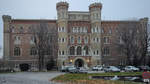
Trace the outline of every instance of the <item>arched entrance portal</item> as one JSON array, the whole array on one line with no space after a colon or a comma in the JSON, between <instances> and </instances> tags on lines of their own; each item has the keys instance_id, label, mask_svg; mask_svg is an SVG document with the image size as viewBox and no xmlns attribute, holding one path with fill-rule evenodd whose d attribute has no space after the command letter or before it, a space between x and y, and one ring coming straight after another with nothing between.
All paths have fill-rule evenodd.
<instances>
[{"instance_id":1,"label":"arched entrance portal","mask_svg":"<svg viewBox=\"0 0 150 84\"><path fill-rule=\"evenodd\" d=\"M21 64L19 66L21 71L28 71L30 69L30 65L26 63Z\"/></svg>"},{"instance_id":2,"label":"arched entrance portal","mask_svg":"<svg viewBox=\"0 0 150 84\"><path fill-rule=\"evenodd\" d=\"M75 62L75 67L84 67L84 61L81 59L77 59Z\"/></svg>"}]
</instances>

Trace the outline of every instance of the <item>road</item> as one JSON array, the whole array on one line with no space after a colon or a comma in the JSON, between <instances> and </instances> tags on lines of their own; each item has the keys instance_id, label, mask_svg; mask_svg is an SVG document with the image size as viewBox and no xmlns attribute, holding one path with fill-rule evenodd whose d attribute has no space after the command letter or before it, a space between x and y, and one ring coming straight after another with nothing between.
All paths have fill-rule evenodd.
<instances>
[{"instance_id":1,"label":"road","mask_svg":"<svg viewBox=\"0 0 150 84\"><path fill-rule=\"evenodd\" d=\"M48 81L55 77L59 75L61 75L65 73L57 72L18 72L16 73L12 73L0 74L0 84L57 84L59 83L55 83L51 81Z\"/></svg>"}]
</instances>

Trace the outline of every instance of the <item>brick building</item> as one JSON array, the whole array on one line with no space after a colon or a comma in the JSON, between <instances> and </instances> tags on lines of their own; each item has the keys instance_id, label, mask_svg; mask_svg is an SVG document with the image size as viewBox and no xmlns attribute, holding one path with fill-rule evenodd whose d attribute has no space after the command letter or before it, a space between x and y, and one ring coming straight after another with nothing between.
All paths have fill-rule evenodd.
<instances>
[{"instance_id":1,"label":"brick building","mask_svg":"<svg viewBox=\"0 0 150 84\"><path fill-rule=\"evenodd\" d=\"M69 5L67 2L60 2L56 4L57 15L57 19L55 20L44 20L16 19L12 19L11 16L5 15L3 16L4 26L4 59L8 61L10 61L10 63L13 67L18 65L22 63L27 63L34 67L36 66L38 58L37 56L32 56L30 52L31 52L32 40L32 34L30 33L30 29L33 24L37 24L41 21L44 21L52 27L49 28L55 29L58 31L54 33L54 37L56 33L58 36L57 41L58 39L58 49L57 53L53 54L54 57L57 62L57 66L68 65L74 65L78 67L90 67L96 65L117 65L125 63L125 61L124 56L120 56L120 54L118 54L118 51L114 49L114 46L112 42L114 40L115 31L116 33L119 24L133 23L140 24L147 23L148 19L147 18L143 18L139 20L125 21L105 21L101 20L101 16L102 4L100 3L94 3L89 6L89 11L68 11ZM49 59L48 57L45 59Z\"/></svg>"}]
</instances>

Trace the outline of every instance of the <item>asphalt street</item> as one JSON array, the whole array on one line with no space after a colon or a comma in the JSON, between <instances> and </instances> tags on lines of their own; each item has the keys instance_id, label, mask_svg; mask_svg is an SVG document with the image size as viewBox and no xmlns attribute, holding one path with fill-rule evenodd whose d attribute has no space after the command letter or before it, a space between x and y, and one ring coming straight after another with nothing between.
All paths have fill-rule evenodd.
<instances>
[{"instance_id":1,"label":"asphalt street","mask_svg":"<svg viewBox=\"0 0 150 84\"><path fill-rule=\"evenodd\" d=\"M61 83L56 83L52 81L50 81L51 79L59 75L61 75L65 73L57 72L18 72L16 73L12 73L0 74L0 84L59 84Z\"/></svg>"}]
</instances>

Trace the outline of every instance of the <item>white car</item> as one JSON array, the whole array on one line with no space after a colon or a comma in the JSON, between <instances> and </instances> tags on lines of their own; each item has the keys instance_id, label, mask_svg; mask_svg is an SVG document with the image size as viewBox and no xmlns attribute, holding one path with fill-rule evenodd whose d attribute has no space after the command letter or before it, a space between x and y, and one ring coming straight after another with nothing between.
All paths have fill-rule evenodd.
<instances>
[{"instance_id":1,"label":"white car","mask_svg":"<svg viewBox=\"0 0 150 84\"><path fill-rule=\"evenodd\" d=\"M137 68L133 66L126 66L125 69L125 71L139 71L139 68Z\"/></svg>"},{"instance_id":2,"label":"white car","mask_svg":"<svg viewBox=\"0 0 150 84\"><path fill-rule=\"evenodd\" d=\"M69 66L62 66L61 69L62 72L67 72L67 70Z\"/></svg>"},{"instance_id":3,"label":"white car","mask_svg":"<svg viewBox=\"0 0 150 84\"><path fill-rule=\"evenodd\" d=\"M95 66L91 69L94 71L99 71L103 70L103 67L100 65L96 65L98 66Z\"/></svg>"},{"instance_id":4,"label":"white car","mask_svg":"<svg viewBox=\"0 0 150 84\"><path fill-rule=\"evenodd\" d=\"M119 72L122 71L118 68L114 66L109 66L105 68L105 72Z\"/></svg>"}]
</instances>

